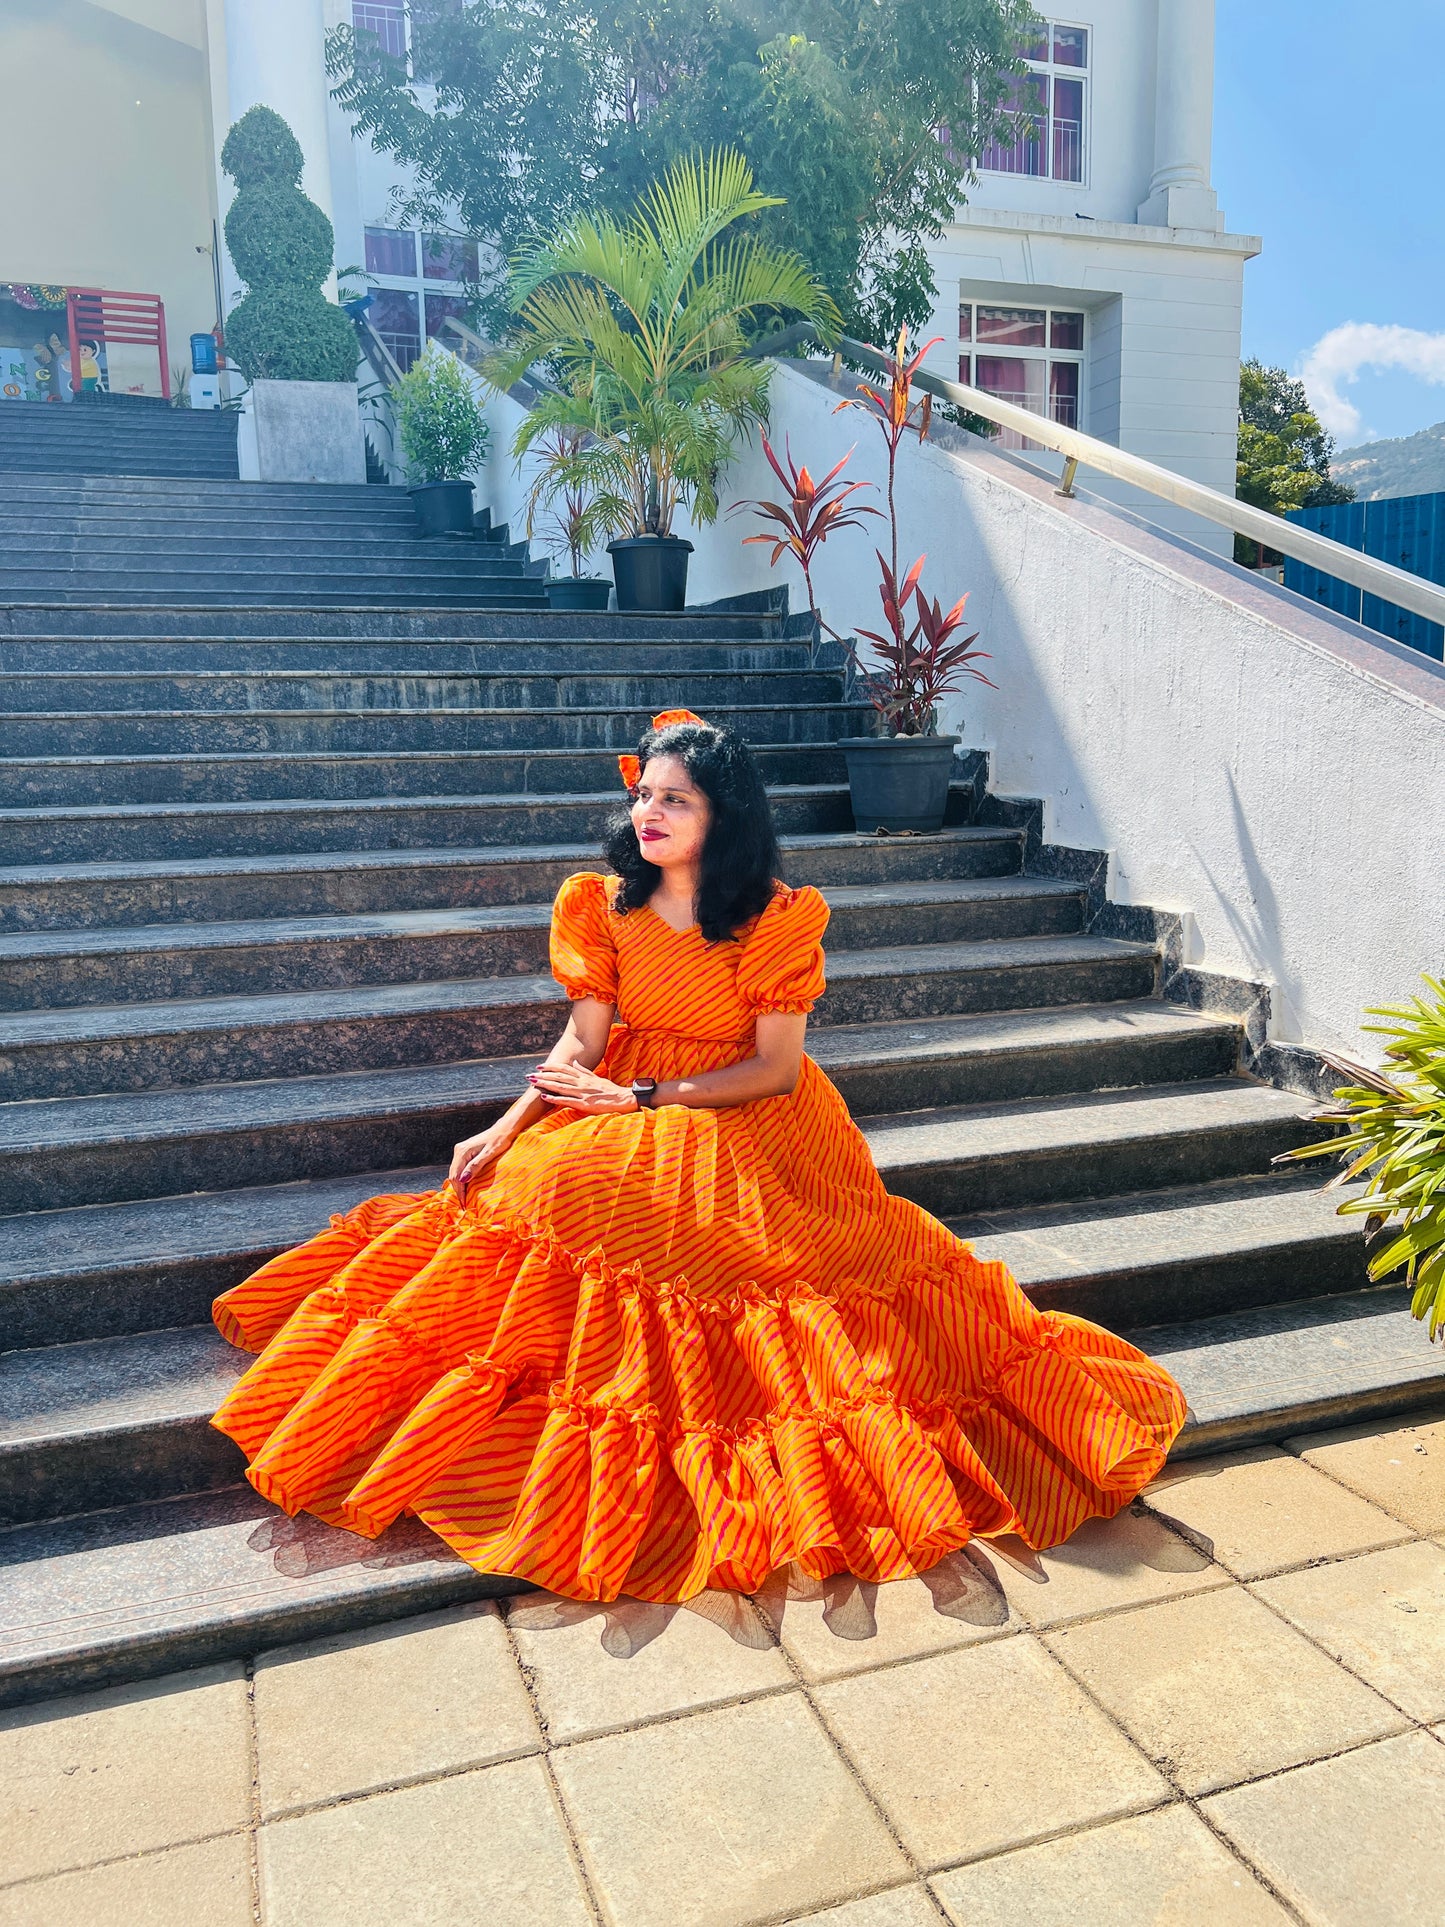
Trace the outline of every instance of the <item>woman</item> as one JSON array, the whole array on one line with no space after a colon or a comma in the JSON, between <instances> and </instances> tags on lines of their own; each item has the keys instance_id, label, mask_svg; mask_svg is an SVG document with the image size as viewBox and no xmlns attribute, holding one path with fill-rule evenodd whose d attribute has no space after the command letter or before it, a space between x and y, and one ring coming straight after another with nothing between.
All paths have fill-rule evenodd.
<instances>
[{"instance_id":1,"label":"woman","mask_svg":"<svg viewBox=\"0 0 1445 1927\"><path fill-rule=\"evenodd\" d=\"M842 1570L875 1581L920 1572L976 1534L1019 1533L1034 1548L1058 1543L1089 1517L1117 1513L1159 1469L1186 1411L1175 1383L1133 1347L1083 1321L1034 1309L1001 1264L981 1262L926 1211L887 1193L838 1093L803 1050L807 1014L824 987L824 899L776 882L777 853L761 772L741 739L680 710L660 715L622 771L634 799L606 848L616 876L573 875L555 900L552 969L573 1002L561 1040L505 1115L455 1148L448 1184L437 1194L372 1198L217 1300L217 1324L234 1344L262 1352L214 1420L248 1454L252 1484L276 1503L373 1536L410 1510L481 1571L516 1575L576 1598L681 1601L708 1587L752 1590L790 1560L814 1580Z\"/></svg>"}]
</instances>

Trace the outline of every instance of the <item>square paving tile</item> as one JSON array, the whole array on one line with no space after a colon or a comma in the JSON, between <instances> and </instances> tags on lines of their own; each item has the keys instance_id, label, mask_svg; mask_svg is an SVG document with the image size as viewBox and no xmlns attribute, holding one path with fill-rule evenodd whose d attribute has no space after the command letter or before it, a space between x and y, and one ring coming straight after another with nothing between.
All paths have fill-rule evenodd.
<instances>
[{"instance_id":1,"label":"square paving tile","mask_svg":"<svg viewBox=\"0 0 1445 1927\"><path fill-rule=\"evenodd\" d=\"M257 1660L254 1687L262 1810L267 1817L346 1794L377 1789L423 1775L510 1758L541 1748L541 1737L523 1680L496 1609L485 1603L278 1649Z\"/></svg>"},{"instance_id":2,"label":"square paving tile","mask_svg":"<svg viewBox=\"0 0 1445 1927\"><path fill-rule=\"evenodd\" d=\"M806 1913L908 1876L909 1868L800 1692L794 1692L558 1748L551 1760L608 1927L750 1927L750 1923Z\"/></svg>"},{"instance_id":3,"label":"square paving tile","mask_svg":"<svg viewBox=\"0 0 1445 1927\"><path fill-rule=\"evenodd\" d=\"M1181 1805L1078 1833L936 1876L931 1884L953 1921L964 1927L1156 1927L1286 1927L1289 1915L1189 1809Z\"/></svg>"},{"instance_id":4,"label":"square paving tile","mask_svg":"<svg viewBox=\"0 0 1445 1927\"><path fill-rule=\"evenodd\" d=\"M765 1588L757 1602L770 1623L780 1630L783 1646L807 1680L818 1681L980 1641L1008 1628L1011 1618L1008 1601L987 1554L952 1554L923 1577L874 1585L843 1574L820 1585L816 1598L786 1597L781 1584Z\"/></svg>"},{"instance_id":5,"label":"square paving tile","mask_svg":"<svg viewBox=\"0 0 1445 1927\"><path fill-rule=\"evenodd\" d=\"M921 1885L893 1889L819 1913L793 1917L786 1927L941 1927L938 1911Z\"/></svg>"},{"instance_id":6,"label":"square paving tile","mask_svg":"<svg viewBox=\"0 0 1445 1927\"><path fill-rule=\"evenodd\" d=\"M1383 1427L1379 1421L1329 1432L1301 1435L1288 1441L1288 1449L1423 1534L1445 1530L1445 1416L1407 1424Z\"/></svg>"},{"instance_id":7,"label":"square paving tile","mask_svg":"<svg viewBox=\"0 0 1445 1927\"><path fill-rule=\"evenodd\" d=\"M212 1668L0 1713L0 1829L5 1877L16 1880L195 1839L245 1824L249 1814L250 1775L245 1682L238 1666Z\"/></svg>"},{"instance_id":8,"label":"square paving tile","mask_svg":"<svg viewBox=\"0 0 1445 1927\"><path fill-rule=\"evenodd\" d=\"M1199 1794L1295 1764L1400 1729L1401 1716L1236 1586L1057 1630L1045 1636L1048 1643L1187 1793Z\"/></svg>"},{"instance_id":9,"label":"square paving tile","mask_svg":"<svg viewBox=\"0 0 1445 1927\"><path fill-rule=\"evenodd\" d=\"M1427 1722L1445 1718L1445 1551L1427 1541L1415 1543L1278 1577L1260 1585L1257 1592L1328 1650L1416 1719Z\"/></svg>"},{"instance_id":10,"label":"square paving tile","mask_svg":"<svg viewBox=\"0 0 1445 1927\"><path fill-rule=\"evenodd\" d=\"M1055 1830L1141 1809L1168 1797L1162 1779L1030 1635L1023 1635L824 1685L816 1691L818 1704L911 1853L927 1868L999 1851Z\"/></svg>"},{"instance_id":11,"label":"square paving tile","mask_svg":"<svg viewBox=\"0 0 1445 1927\"><path fill-rule=\"evenodd\" d=\"M1314 1927L1422 1927L1445 1920L1445 1855L1440 1851L1445 1807L1445 1746L1418 1731L1218 1796L1206 1803L1205 1812Z\"/></svg>"},{"instance_id":12,"label":"square paving tile","mask_svg":"<svg viewBox=\"0 0 1445 1927\"><path fill-rule=\"evenodd\" d=\"M1241 1578L1252 1578L1314 1560L1401 1542L1410 1532L1400 1522L1278 1447L1264 1446L1233 1454L1185 1462L1164 1475L1148 1492L1146 1503L1160 1514L1177 1521L1211 1547L1214 1558Z\"/></svg>"},{"instance_id":13,"label":"square paving tile","mask_svg":"<svg viewBox=\"0 0 1445 1927\"><path fill-rule=\"evenodd\" d=\"M54 1876L0 1892L0 1927L197 1927L252 1927L249 1837L242 1833Z\"/></svg>"},{"instance_id":14,"label":"square paving tile","mask_svg":"<svg viewBox=\"0 0 1445 1927\"><path fill-rule=\"evenodd\" d=\"M589 1927L590 1914L562 1821L540 1758L516 1761L357 1800L267 1824L259 1833L263 1914L268 1927L369 1927L373 1922L446 1927Z\"/></svg>"},{"instance_id":15,"label":"square paving tile","mask_svg":"<svg viewBox=\"0 0 1445 1927\"><path fill-rule=\"evenodd\" d=\"M793 1676L771 1634L748 1600L729 1601L738 1638L696 1611L623 1600L603 1609L580 1602L530 1597L515 1601L508 1618L524 1664L528 1667L551 1741L569 1740L623 1728L638 1722L794 1684Z\"/></svg>"},{"instance_id":16,"label":"square paving tile","mask_svg":"<svg viewBox=\"0 0 1445 1927\"><path fill-rule=\"evenodd\" d=\"M1230 1584L1230 1578L1194 1544L1169 1529L1143 1505L1136 1505L1109 1520L1089 1520L1063 1545L1037 1555L1012 1536L986 1545L1009 1602L1030 1624L1045 1627L1066 1619Z\"/></svg>"}]
</instances>

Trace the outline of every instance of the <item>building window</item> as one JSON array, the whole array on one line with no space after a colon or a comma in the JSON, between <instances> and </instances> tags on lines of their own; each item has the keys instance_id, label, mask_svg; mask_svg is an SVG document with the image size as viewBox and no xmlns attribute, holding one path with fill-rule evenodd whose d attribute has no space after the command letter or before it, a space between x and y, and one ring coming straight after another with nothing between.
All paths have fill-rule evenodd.
<instances>
[{"instance_id":1,"label":"building window","mask_svg":"<svg viewBox=\"0 0 1445 1927\"><path fill-rule=\"evenodd\" d=\"M1013 138L988 143L978 161L980 170L1081 184L1085 177L1086 106L1089 54L1089 31L1086 27L1047 22L1019 43L1017 53L1027 63L1028 73L1015 79L1005 107Z\"/></svg>"},{"instance_id":2,"label":"building window","mask_svg":"<svg viewBox=\"0 0 1445 1927\"><path fill-rule=\"evenodd\" d=\"M376 227L365 228L365 268L373 283L373 303L367 317L404 372L420 354L423 340L443 336L444 322L451 316L466 320L471 306L466 290L478 277L478 246L472 238Z\"/></svg>"},{"instance_id":3,"label":"building window","mask_svg":"<svg viewBox=\"0 0 1445 1927\"><path fill-rule=\"evenodd\" d=\"M1085 317L1082 311L1018 306L974 301L963 295L959 307L959 380L1069 428L1079 428L1085 339ZM1037 446L1015 430L1000 429L998 446L1015 449Z\"/></svg>"},{"instance_id":4,"label":"building window","mask_svg":"<svg viewBox=\"0 0 1445 1927\"><path fill-rule=\"evenodd\" d=\"M352 19L354 31L374 36L383 52L395 58L405 59L407 54L406 7L403 0L352 0Z\"/></svg>"}]
</instances>

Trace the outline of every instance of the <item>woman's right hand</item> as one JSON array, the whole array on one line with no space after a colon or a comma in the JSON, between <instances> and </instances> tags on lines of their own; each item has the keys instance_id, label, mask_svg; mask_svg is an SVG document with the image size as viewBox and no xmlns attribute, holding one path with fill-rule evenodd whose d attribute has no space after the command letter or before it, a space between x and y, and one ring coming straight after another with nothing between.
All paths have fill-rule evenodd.
<instances>
[{"instance_id":1,"label":"woman's right hand","mask_svg":"<svg viewBox=\"0 0 1445 1927\"><path fill-rule=\"evenodd\" d=\"M460 1193L464 1193L467 1185L504 1154L515 1140L515 1134L506 1126L499 1122L478 1134L460 1142L455 1146L447 1178Z\"/></svg>"}]
</instances>

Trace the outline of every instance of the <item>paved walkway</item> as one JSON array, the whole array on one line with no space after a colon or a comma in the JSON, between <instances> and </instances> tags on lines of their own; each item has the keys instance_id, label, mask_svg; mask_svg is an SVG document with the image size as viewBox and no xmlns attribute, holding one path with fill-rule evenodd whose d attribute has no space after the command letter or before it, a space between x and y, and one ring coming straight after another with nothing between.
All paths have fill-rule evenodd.
<instances>
[{"instance_id":1,"label":"paved walkway","mask_svg":"<svg viewBox=\"0 0 1445 1927\"><path fill-rule=\"evenodd\" d=\"M1179 1469L1128 1514L1040 1560L1006 1541L950 1559L924 1582L708 1602L711 1609L585 1608L539 1595L444 1614L0 1716L0 1922L7 1927L454 1927L751 1927L786 1922L821 1927L1197 1927L1263 1927L1284 1921L1386 1927L1445 1918L1445 1419L1324 1434Z\"/></svg>"}]
</instances>

